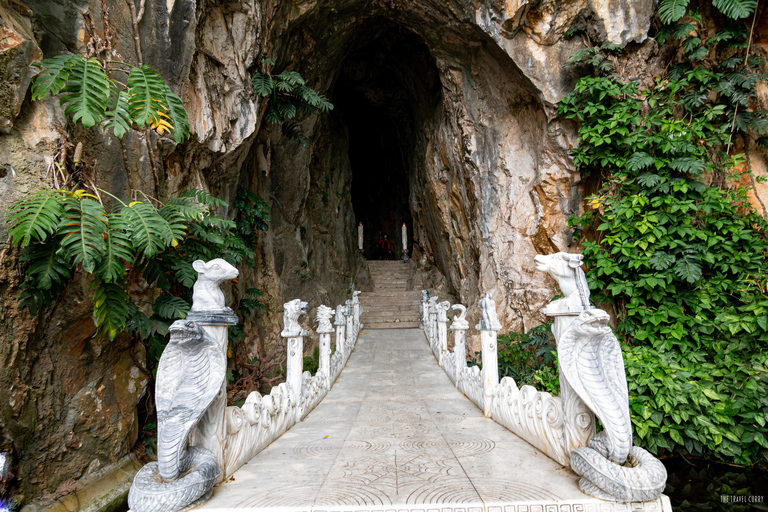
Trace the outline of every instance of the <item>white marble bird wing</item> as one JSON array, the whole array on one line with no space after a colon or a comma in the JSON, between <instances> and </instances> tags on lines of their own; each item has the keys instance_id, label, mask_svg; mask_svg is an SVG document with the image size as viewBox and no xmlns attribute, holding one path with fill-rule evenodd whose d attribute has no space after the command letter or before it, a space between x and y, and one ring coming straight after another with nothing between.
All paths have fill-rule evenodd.
<instances>
[{"instance_id":1,"label":"white marble bird wing","mask_svg":"<svg viewBox=\"0 0 768 512\"><path fill-rule=\"evenodd\" d=\"M558 348L558 354L560 369L576 393L601 421L609 444L607 457L617 463L624 463L632 446L632 427L629 414L628 391L622 353L618 341L608 325L595 329L589 323L595 317L585 312L562 335Z\"/></svg>"}]
</instances>

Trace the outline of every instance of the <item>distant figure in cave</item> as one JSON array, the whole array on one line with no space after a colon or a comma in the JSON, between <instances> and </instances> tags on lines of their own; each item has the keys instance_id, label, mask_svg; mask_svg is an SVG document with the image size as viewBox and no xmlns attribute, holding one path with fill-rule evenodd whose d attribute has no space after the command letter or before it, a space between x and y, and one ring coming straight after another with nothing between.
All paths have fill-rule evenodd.
<instances>
[{"instance_id":1,"label":"distant figure in cave","mask_svg":"<svg viewBox=\"0 0 768 512\"><path fill-rule=\"evenodd\" d=\"M391 249L391 245L386 234L379 238L377 243L379 247L379 255L380 259L389 260L393 259L393 254Z\"/></svg>"}]
</instances>

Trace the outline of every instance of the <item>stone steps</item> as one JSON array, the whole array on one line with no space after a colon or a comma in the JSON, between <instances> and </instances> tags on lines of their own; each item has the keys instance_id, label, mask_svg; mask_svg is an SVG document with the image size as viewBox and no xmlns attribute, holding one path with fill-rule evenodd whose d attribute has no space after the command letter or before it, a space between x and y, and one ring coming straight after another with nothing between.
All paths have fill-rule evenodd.
<instances>
[{"instance_id":1,"label":"stone steps","mask_svg":"<svg viewBox=\"0 0 768 512\"><path fill-rule=\"evenodd\" d=\"M368 263L375 291L361 293L359 297L363 310L362 321L366 329L418 328L419 323L418 309L420 298L420 293L416 291L408 291L407 286L410 273L409 264L403 261L369 261Z\"/></svg>"}]
</instances>

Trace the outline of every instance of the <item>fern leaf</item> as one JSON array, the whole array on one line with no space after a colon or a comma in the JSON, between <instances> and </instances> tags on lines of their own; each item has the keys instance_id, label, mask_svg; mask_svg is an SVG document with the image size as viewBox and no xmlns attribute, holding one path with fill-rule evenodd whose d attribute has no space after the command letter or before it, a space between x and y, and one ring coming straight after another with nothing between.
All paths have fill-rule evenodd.
<instances>
[{"instance_id":1,"label":"fern leaf","mask_svg":"<svg viewBox=\"0 0 768 512\"><path fill-rule=\"evenodd\" d=\"M129 111L128 96L125 92L121 91L115 86L110 86L109 98L105 115L104 126L104 130L111 129L118 139L122 139L123 135L130 130L131 119Z\"/></svg>"},{"instance_id":2,"label":"fern leaf","mask_svg":"<svg viewBox=\"0 0 768 512\"><path fill-rule=\"evenodd\" d=\"M193 198L199 203L211 208L225 208L228 206L227 202L202 189L190 189L185 191L181 195L181 197L189 197Z\"/></svg>"},{"instance_id":3,"label":"fern leaf","mask_svg":"<svg viewBox=\"0 0 768 512\"><path fill-rule=\"evenodd\" d=\"M627 160L626 165L629 170L634 171L647 167L653 164L655 160L652 156L645 152L636 152L630 156Z\"/></svg>"},{"instance_id":4,"label":"fern leaf","mask_svg":"<svg viewBox=\"0 0 768 512\"><path fill-rule=\"evenodd\" d=\"M13 204L9 209L6 215L6 219L9 224L9 234L12 244L19 244L22 248L28 245L32 241L44 241L54 233L60 221L63 211L60 192L56 190L40 189L29 194Z\"/></svg>"},{"instance_id":5,"label":"fern leaf","mask_svg":"<svg viewBox=\"0 0 768 512\"><path fill-rule=\"evenodd\" d=\"M151 333L152 326L149 318L132 303L129 306L129 312L126 324L126 329L130 331L135 331L141 339L146 339Z\"/></svg>"},{"instance_id":6,"label":"fern leaf","mask_svg":"<svg viewBox=\"0 0 768 512\"><path fill-rule=\"evenodd\" d=\"M184 238L186 231L186 227L183 216L173 205L166 205L158 210L158 212L165 222L164 230L166 243L173 247L177 246L180 240Z\"/></svg>"},{"instance_id":7,"label":"fern leaf","mask_svg":"<svg viewBox=\"0 0 768 512\"><path fill-rule=\"evenodd\" d=\"M266 97L270 95L274 90L274 80L270 76L263 74L259 72L255 72L252 76L252 85L255 92L261 96Z\"/></svg>"},{"instance_id":8,"label":"fern leaf","mask_svg":"<svg viewBox=\"0 0 768 512\"><path fill-rule=\"evenodd\" d=\"M689 0L662 0L659 6L659 14L664 24L676 22L685 15Z\"/></svg>"},{"instance_id":9,"label":"fern leaf","mask_svg":"<svg viewBox=\"0 0 768 512\"><path fill-rule=\"evenodd\" d=\"M175 263L173 267L175 276L182 285L191 289L198 278L198 274L189 262L179 258Z\"/></svg>"},{"instance_id":10,"label":"fern leaf","mask_svg":"<svg viewBox=\"0 0 768 512\"><path fill-rule=\"evenodd\" d=\"M168 108L168 117L172 125L172 136L177 143L183 143L190 135L190 128L187 113L180 98L174 93L170 89L166 88L165 103Z\"/></svg>"},{"instance_id":11,"label":"fern leaf","mask_svg":"<svg viewBox=\"0 0 768 512\"><path fill-rule=\"evenodd\" d=\"M44 308L52 305L54 297L50 290L43 290L36 286L33 281L29 279L20 284L20 292L18 296L18 308L22 309L26 308L33 317Z\"/></svg>"},{"instance_id":12,"label":"fern leaf","mask_svg":"<svg viewBox=\"0 0 768 512\"><path fill-rule=\"evenodd\" d=\"M124 213L120 212L108 214L108 226L106 232L104 257L101 261L97 270L97 274L104 282L114 282L121 278L125 273L124 262L130 262L134 261L133 247L130 240L130 235L131 225Z\"/></svg>"},{"instance_id":13,"label":"fern leaf","mask_svg":"<svg viewBox=\"0 0 768 512\"><path fill-rule=\"evenodd\" d=\"M118 283L108 283L96 278L90 286L94 291L94 318L97 328L97 332L103 336L107 336L110 340L114 340L117 335L125 329L128 316L130 312L130 298L123 288Z\"/></svg>"},{"instance_id":14,"label":"fern leaf","mask_svg":"<svg viewBox=\"0 0 768 512\"><path fill-rule=\"evenodd\" d=\"M151 258L156 255L164 249L168 241L173 239L171 233L167 232L167 221L160 215L155 207L148 203L135 201L129 204L122 210L130 222L132 227L132 233L131 237L134 247L147 258Z\"/></svg>"},{"instance_id":15,"label":"fern leaf","mask_svg":"<svg viewBox=\"0 0 768 512\"><path fill-rule=\"evenodd\" d=\"M191 307L188 303L179 297L165 295L158 297L152 307L153 311L159 316L164 319L185 318Z\"/></svg>"},{"instance_id":16,"label":"fern leaf","mask_svg":"<svg viewBox=\"0 0 768 512\"><path fill-rule=\"evenodd\" d=\"M713 0L712 4L722 13L726 16L732 19L739 19L748 17L754 12L757 6L757 0Z\"/></svg>"},{"instance_id":17,"label":"fern leaf","mask_svg":"<svg viewBox=\"0 0 768 512\"><path fill-rule=\"evenodd\" d=\"M59 226L58 233L63 235L62 248L68 259L74 264L82 264L84 271L91 274L104 253L105 243L102 235L106 232L107 218L103 206L89 197L84 191L78 190L63 197L64 209L64 214Z\"/></svg>"},{"instance_id":18,"label":"fern leaf","mask_svg":"<svg viewBox=\"0 0 768 512\"><path fill-rule=\"evenodd\" d=\"M64 285L71 277L68 267L66 262L62 261L58 252L60 246L57 241L52 241L42 244L34 244L23 249L20 257L20 261L30 263L26 272L27 278L31 280L31 284L35 287L45 291L49 290L56 285Z\"/></svg>"},{"instance_id":19,"label":"fern leaf","mask_svg":"<svg viewBox=\"0 0 768 512\"><path fill-rule=\"evenodd\" d=\"M34 65L41 68L41 71L35 76L32 87L32 100L40 100L49 94L56 95L64 88L69 77L71 66L77 61L83 58L79 55L61 55L44 60L40 63L35 63Z\"/></svg>"},{"instance_id":20,"label":"fern leaf","mask_svg":"<svg viewBox=\"0 0 768 512\"><path fill-rule=\"evenodd\" d=\"M98 60L92 58L86 59L73 60L70 69L67 84L61 91L60 104L66 105L65 114L72 117L73 122L81 122L85 128L89 128L99 123L103 120L107 106L109 90L109 81Z\"/></svg>"},{"instance_id":21,"label":"fern leaf","mask_svg":"<svg viewBox=\"0 0 768 512\"><path fill-rule=\"evenodd\" d=\"M167 87L159 73L149 66L145 65L140 68L133 68L129 74L127 82L129 97L129 111L133 120L140 126L149 126L153 124L157 125L161 117L160 112L166 112L165 101Z\"/></svg>"},{"instance_id":22,"label":"fern leaf","mask_svg":"<svg viewBox=\"0 0 768 512\"><path fill-rule=\"evenodd\" d=\"M649 263L655 270L660 271L665 270L671 266L675 262L675 258L673 255L660 251L656 251L653 255L649 260Z\"/></svg>"},{"instance_id":23,"label":"fern leaf","mask_svg":"<svg viewBox=\"0 0 768 512\"><path fill-rule=\"evenodd\" d=\"M669 163L670 167L678 171L683 172L690 173L694 173L703 171L706 167L706 163L700 160L693 158L687 157L673 159Z\"/></svg>"},{"instance_id":24,"label":"fern leaf","mask_svg":"<svg viewBox=\"0 0 768 512\"><path fill-rule=\"evenodd\" d=\"M298 72L294 71L287 71L287 70L280 73L277 77L280 80L293 86L301 85L305 85L305 81Z\"/></svg>"},{"instance_id":25,"label":"fern leaf","mask_svg":"<svg viewBox=\"0 0 768 512\"><path fill-rule=\"evenodd\" d=\"M678 260L673 269L676 276L687 281L689 283L693 283L699 280L702 275L702 271L700 263L694 258L686 256Z\"/></svg>"},{"instance_id":26,"label":"fern leaf","mask_svg":"<svg viewBox=\"0 0 768 512\"><path fill-rule=\"evenodd\" d=\"M208 208L203 204L202 204L192 197L182 196L184 197L172 198L166 204L174 207L186 220L200 221L204 214L208 213Z\"/></svg>"}]
</instances>

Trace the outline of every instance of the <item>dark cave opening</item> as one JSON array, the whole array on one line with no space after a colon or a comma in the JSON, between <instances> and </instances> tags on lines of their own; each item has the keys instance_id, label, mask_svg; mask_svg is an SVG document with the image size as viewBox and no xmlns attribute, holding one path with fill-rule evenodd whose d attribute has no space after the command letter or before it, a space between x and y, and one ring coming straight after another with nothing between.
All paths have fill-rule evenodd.
<instances>
[{"instance_id":1,"label":"dark cave opening","mask_svg":"<svg viewBox=\"0 0 768 512\"><path fill-rule=\"evenodd\" d=\"M407 229L407 253L410 257L413 240L413 216L418 215L418 198L413 197L414 186L424 168L428 126L441 102L441 88L438 71L426 44L415 34L391 22L381 20L366 27L365 32L374 35L372 40L352 51L343 63L333 91L332 100L348 130L348 154L352 172L351 197L357 224L362 223L364 227L363 255L370 260L384 257L376 242L385 234L390 240L393 259L403 256L402 225Z\"/></svg>"}]
</instances>

